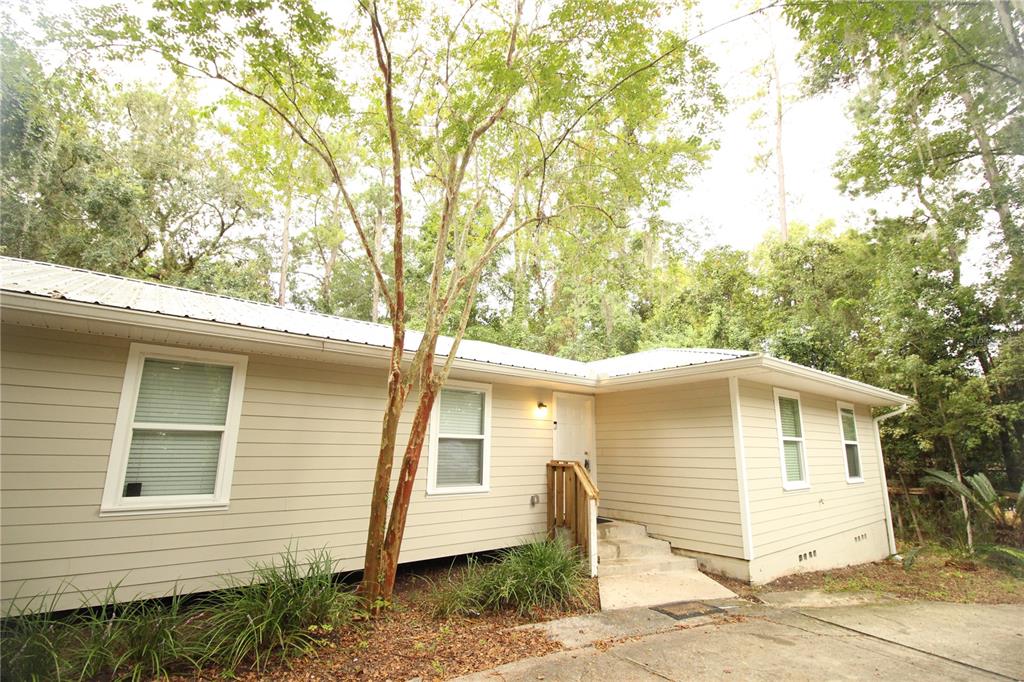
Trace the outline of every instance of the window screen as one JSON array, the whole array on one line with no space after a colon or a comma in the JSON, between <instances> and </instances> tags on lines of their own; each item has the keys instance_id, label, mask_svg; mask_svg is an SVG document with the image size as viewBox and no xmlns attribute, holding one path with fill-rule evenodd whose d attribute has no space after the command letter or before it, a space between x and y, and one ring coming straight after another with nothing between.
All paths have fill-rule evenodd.
<instances>
[{"instance_id":1,"label":"window screen","mask_svg":"<svg viewBox=\"0 0 1024 682\"><path fill-rule=\"evenodd\" d=\"M214 493L233 370L230 366L148 358L144 361L134 418L123 493L123 497L206 495Z\"/></svg>"},{"instance_id":2,"label":"window screen","mask_svg":"<svg viewBox=\"0 0 1024 682\"><path fill-rule=\"evenodd\" d=\"M855 414L853 410L849 408L840 408L840 419L843 432L844 450L846 461L848 478L862 478L861 464L859 454L859 446L857 436Z\"/></svg>"},{"instance_id":3,"label":"window screen","mask_svg":"<svg viewBox=\"0 0 1024 682\"><path fill-rule=\"evenodd\" d=\"M804 447L800 414L800 404L797 399L779 395L778 400L779 415L785 482L790 483L801 483L807 481L803 448Z\"/></svg>"},{"instance_id":4,"label":"window screen","mask_svg":"<svg viewBox=\"0 0 1024 682\"><path fill-rule=\"evenodd\" d=\"M439 397L439 425L436 476L436 487L441 488L484 486L483 471L485 429L484 425L485 393L478 391L455 389L443 389Z\"/></svg>"}]
</instances>

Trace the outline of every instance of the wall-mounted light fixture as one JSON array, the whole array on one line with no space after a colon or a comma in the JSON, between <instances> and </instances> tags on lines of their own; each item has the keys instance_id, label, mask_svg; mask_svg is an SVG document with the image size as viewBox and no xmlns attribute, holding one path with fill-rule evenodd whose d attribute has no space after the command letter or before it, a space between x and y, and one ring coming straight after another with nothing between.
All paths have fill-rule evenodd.
<instances>
[{"instance_id":1,"label":"wall-mounted light fixture","mask_svg":"<svg viewBox=\"0 0 1024 682\"><path fill-rule=\"evenodd\" d=\"M535 411L535 416L538 418L542 418L547 416L548 412L548 408L547 404L541 401L538 401Z\"/></svg>"}]
</instances>

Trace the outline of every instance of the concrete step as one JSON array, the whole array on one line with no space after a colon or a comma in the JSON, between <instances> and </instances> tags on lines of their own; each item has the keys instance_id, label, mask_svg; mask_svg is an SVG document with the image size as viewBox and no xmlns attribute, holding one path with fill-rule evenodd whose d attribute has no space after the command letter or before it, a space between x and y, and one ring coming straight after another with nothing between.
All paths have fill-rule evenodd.
<instances>
[{"instance_id":1,"label":"concrete step","mask_svg":"<svg viewBox=\"0 0 1024 682\"><path fill-rule=\"evenodd\" d=\"M650 573L683 572L697 571L697 561L688 557L682 557L670 554L666 556L647 557L636 559L626 559L618 558L603 560L599 563L598 570L599 577L617 576Z\"/></svg>"},{"instance_id":2,"label":"concrete step","mask_svg":"<svg viewBox=\"0 0 1024 682\"><path fill-rule=\"evenodd\" d=\"M668 542L651 538L632 538L616 540L599 540L598 544L599 556L601 560L619 558L635 558L651 556L666 556L671 555L671 547Z\"/></svg>"},{"instance_id":3,"label":"concrete step","mask_svg":"<svg viewBox=\"0 0 1024 682\"><path fill-rule=\"evenodd\" d=\"M601 523L597 525L598 535L599 539L612 540L631 538L645 538L647 534L645 526L638 524L619 521L610 521L612 522Z\"/></svg>"}]
</instances>

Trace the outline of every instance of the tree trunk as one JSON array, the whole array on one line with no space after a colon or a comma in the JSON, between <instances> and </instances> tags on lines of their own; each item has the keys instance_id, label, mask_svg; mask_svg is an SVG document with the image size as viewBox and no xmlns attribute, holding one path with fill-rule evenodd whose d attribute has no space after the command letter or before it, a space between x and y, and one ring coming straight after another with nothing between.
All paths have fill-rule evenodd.
<instances>
[{"instance_id":1,"label":"tree trunk","mask_svg":"<svg viewBox=\"0 0 1024 682\"><path fill-rule=\"evenodd\" d=\"M903 492L911 522L914 528L916 537L919 545L923 546L925 542L916 513L914 509L913 504L905 478L902 472L897 472Z\"/></svg>"},{"instance_id":2,"label":"tree trunk","mask_svg":"<svg viewBox=\"0 0 1024 682\"><path fill-rule=\"evenodd\" d=\"M965 496L960 495L960 499L965 520L967 541L969 550L973 555L974 547L973 529L972 529L968 503ZM962 485L964 481L955 445L952 438L948 436L946 438L951 454L957 479L958 479Z\"/></svg>"},{"instance_id":3,"label":"tree trunk","mask_svg":"<svg viewBox=\"0 0 1024 682\"><path fill-rule=\"evenodd\" d=\"M1018 78L1024 78L1024 46L1015 26L1006 0L993 0L997 15L1007 43L1015 73ZM1018 6L1018 10L1024 13L1024 8Z\"/></svg>"},{"instance_id":4,"label":"tree trunk","mask_svg":"<svg viewBox=\"0 0 1024 682\"><path fill-rule=\"evenodd\" d=\"M388 595L392 594L396 576L401 544L404 534L411 495L433 406L440 386L431 378L422 388L409 439L401 467L384 545L384 562L383 592Z\"/></svg>"},{"instance_id":5,"label":"tree trunk","mask_svg":"<svg viewBox=\"0 0 1024 682\"><path fill-rule=\"evenodd\" d=\"M380 299L381 295L380 284L376 277L371 277L370 317L372 322L379 323L380 314ZM374 256L379 259L383 241L383 227L384 221L382 208L377 209L373 238L373 246Z\"/></svg>"},{"instance_id":6,"label":"tree trunk","mask_svg":"<svg viewBox=\"0 0 1024 682\"><path fill-rule=\"evenodd\" d=\"M324 275L321 281L320 308L323 313L334 314L331 295L334 273L341 246L341 234L337 239L332 241L328 256L324 265L325 269ZM332 203L332 225L340 226L341 222L340 215L340 192L335 192Z\"/></svg>"},{"instance_id":7,"label":"tree trunk","mask_svg":"<svg viewBox=\"0 0 1024 682\"><path fill-rule=\"evenodd\" d=\"M387 387L387 402L383 422L372 497L365 555L364 574L361 588L362 596L370 610L379 610L390 597L390 593L383 590L385 571L384 543L386 529L388 496L396 446L397 431L406 396L406 379L401 369L402 351L404 344L404 330L395 334L401 337L392 348L390 372Z\"/></svg>"},{"instance_id":8,"label":"tree trunk","mask_svg":"<svg viewBox=\"0 0 1024 682\"><path fill-rule=\"evenodd\" d=\"M288 188L285 195L280 252L281 259L279 281L278 304L281 307L285 306L287 295L288 276L290 253L290 227L292 216L292 202L291 189Z\"/></svg>"},{"instance_id":9,"label":"tree trunk","mask_svg":"<svg viewBox=\"0 0 1024 682\"><path fill-rule=\"evenodd\" d=\"M959 96L965 107L967 120L979 148L983 166L983 173L992 197L993 206L999 218L1000 226L1010 259L1012 270L1019 273L1024 272L1024 244L1018 227L1014 222L1005 189L992 147L990 137L978 117L976 105L971 94L963 91Z\"/></svg>"},{"instance_id":10,"label":"tree trunk","mask_svg":"<svg viewBox=\"0 0 1024 682\"><path fill-rule=\"evenodd\" d=\"M783 152L783 99L781 85L780 72L773 43L770 58L775 88L775 154L777 170L777 185L778 219L781 238L783 242L788 241L788 228L787 205L785 183L785 172Z\"/></svg>"}]
</instances>

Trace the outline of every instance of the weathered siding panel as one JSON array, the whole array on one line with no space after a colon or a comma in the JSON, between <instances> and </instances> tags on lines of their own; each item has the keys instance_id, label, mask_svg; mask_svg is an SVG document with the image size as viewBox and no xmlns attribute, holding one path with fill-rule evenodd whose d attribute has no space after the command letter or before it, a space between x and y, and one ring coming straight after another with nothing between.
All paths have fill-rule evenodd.
<instances>
[{"instance_id":1,"label":"weathered siding panel","mask_svg":"<svg viewBox=\"0 0 1024 682\"><path fill-rule=\"evenodd\" d=\"M0 433L2 592L5 599L53 590L68 577L81 590L101 590L121 580L120 598L166 594L177 583L180 590L208 589L219 584L218 575L246 570L253 561L270 559L290 544L304 550L327 546L344 571L361 568L381 416L385 402L383 370L250 355L229 511L100 518L98 513L129 344L126 340L5 325L0 353L2 428ZM487 494L426 496L427 451L419 467L402 556L407 561L510 546L545 530L545 466L552 452L550 421L533 416L537 401L552 402L550 390L494 384L492 402L491 489ZM412 412L410 408L400 424L400 448L407 436ZM79 594L68 594L64 606L78 605ZM541 495L541 505L529 506L533 494Z\"/></svg>"},{"instance_id":2,"label":"weathered siding panel","mask_svg":"<svg viewBox=\"0 0 1024 682\"><path fill-rule=\"evenodd\" d=\"M864 481L860 483L847 483L836 400L809 393L800 394L805 441L804 445L810 489L783 491L773 390L770 385L741 381L739 385L746 457L751 519L755 558L751 573L754 580L766 579L799 569L814 570L880 558L887 554L884 507L870 407L855 405L861 463ZM816 555L801 563L798 558L800 554L821 547ZM854 540L861 532L868 532L868 539Z\"/></svg>"},{"instance_id":3,"label":"weathered siding panel","mask_svg":"<svg viewBox=\"0 0 1024 682\"><path fill-rule=\"evenodd\" d=\"M742 541L728 383L724 380L598 395L596 405L598 480L601 495L600 514L646 524L650 534L669 540L675 548L742 558Z\"/></svg>"}]
</instances>

